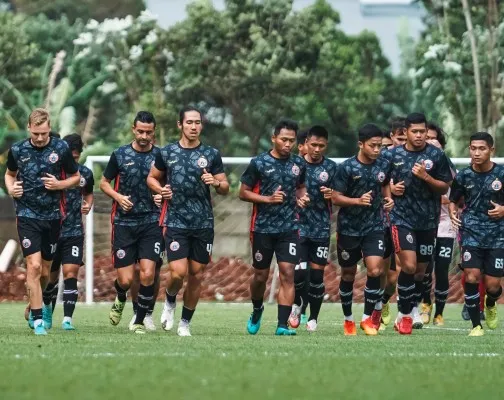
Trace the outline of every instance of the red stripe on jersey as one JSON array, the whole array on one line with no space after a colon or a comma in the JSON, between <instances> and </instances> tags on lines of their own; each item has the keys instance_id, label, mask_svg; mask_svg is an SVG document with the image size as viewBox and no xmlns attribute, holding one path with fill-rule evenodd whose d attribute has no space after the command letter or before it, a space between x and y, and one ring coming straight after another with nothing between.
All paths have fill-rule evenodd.
<instances>
[{"instance_id":1,"label":"red stripe on jersey","mask_svg":"<svg viewBox=\"0 0 504 400\"><path fill-rule=\"evenodd\" d=\"M396 225L392 225L391 228L391 234L394 247L395 253L399 253L401 250L399 236L398 232L398 228Z\"/></svg>"},{"instance_id":2,"label":"red stripe on jersey","mask_svg":"<svg viewBox=\"0 0 504 400\"><path fill-rule=\"evenodd\" d=\"M65 191L63 190L61 191L60 192L60 204L61 224L66 217L66 200ZM61 180L65 180L66 178L66 174L62 167L61 172Z\"/></svg>"},{"instance_id":3,"label":"red stripe on jersey","mask_svg":"<svg viewBox=\"0 0 504 400\"><path fill-rule=\"evenodd\" d=\"M257 216L258 209L256 204L254 203L251 217L250 232L253 232L255 227L255 224ZM252 191L257 194L259 194L260 190L260 181L258 181L255 186L254 186Z\"/></svg>"},{"instance_id":4,"label":"red stripe on jersey","mask_svg":"<svg viewBox=\"0 0 504 400\"><path fill-rule=\"evenodd\" d=\"M118 205L116 201L113 201L112 209L111 214L111 223L114 224L114 221L115 215L117 211L117 207ZM118 192L120 184L120 177L118 174L115 178L114 190L117 192Z\"/></svg>"},{"instance_id":5,"label":"red stripe on jersey","mask_svg":"<svg viewBox=\"0 0 504 400\"><path fill-rule=\"evenodd\" d=\"M159 226L164 226L164 220L169 206L168 204L168 200L164 199L166 200L163 200L163 203L160 215L159 224Z\"/></svg>"}]
</instances>

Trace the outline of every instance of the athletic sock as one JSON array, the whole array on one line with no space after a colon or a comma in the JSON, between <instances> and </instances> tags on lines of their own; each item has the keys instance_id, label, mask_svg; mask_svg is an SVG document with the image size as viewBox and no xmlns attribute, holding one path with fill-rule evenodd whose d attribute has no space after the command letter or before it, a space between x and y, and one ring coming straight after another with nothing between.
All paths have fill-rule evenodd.
<instances>
[{"instance_id":1,"label":"athletic sock","mask_svg":"<svg viewBox=\"0 0 504 400\"><path fill-rule=\"evenodd\" d=\"M51 283L49 282L47 286L43 292L42 296L44 305L45 305L47 306L51 304L53 292L54 289L56 284L55 283Z\"/></svg>"},{"instance_id":2,"label":"athletic sock","mask_svg":"<svg viewBox=\"0 0 504 400\"><path fill-rule=\"evenodd\" d=\"M434 316L442 315L445 307L449 292L449 285L448 270L446 267L446 271L436 271L435 297L435 311Z\"/></svg>"},{"instance_id":3,"label":"athletic sock","mask_svg":"<svg viewBox=\"0 0 504 400\"><path fill-rule=\"evenodd\" d=\"M77 300L78 299L77 280L76 278L69 278L64 280L63 302L64 312L64 317L72 317L74 312Z\"/></svg>"},{"instance_id":4,"label":"athletic sock","mask_svg":"<svg viewBox=\"0 0 504 400\"><path fill-rule=\"evenodd\" d=\"M380 276L369 276L368 274L364 293L365 302L364 307L364 316L370 316L375 308L376 304L380 298Z\"/></svg>"},{"instance_id":5,"label":"athletic sock","mask_svg":"<svg viewBox=\"0 0 504 400\"><path fill-rule=\"evenodd\" d=\"M120 302L125 302L127 298L127 290L126 290L121 287L116 279L114 283L115 288L117 293L117 297Z\"/></svg>"},{"instance_id":6,"label":"athletic sock","mask_svg":"<svg viewBox=\"0 0 504 400\"><path fill-rule=\"evenodd\" d=\"M340 299L343 311L344 316L351 316L352 314L353 289L354 281L347 281L341 280L339 288Z\"/></svg>"},{"instance_id":7,"label":"athletic sock","mask_svg":"<svg viewBox=\"0 0 504 400\"><path fill-rule=\"evenodd\" d=\"M312 269L310 272L310 281L308 290L308 294L310 306L310 313L309 320L317 320L323 300L325 290L324 281L324 270Z\"/></svg>"},{"instance_id":8,"label":"athletic sock","mask_svg":"<svg viewBox=\"0 0 504 400\"><path fill-rule=\"evenodd\" d=\"M475 326L481 325L479 308L478 308L480 300L480 295L478 289L478 283L470 283L466 281L465 284L465 297L464 295L466 307L471 319L474 328Z\"/></svg>"},{"instance_id":9,"label":"athletic sock","mask_svg":"<svg viewBox=\"0 0 504 400\"><path fill-rule=\"evenodd\" d=\"M414 274L408 274L401 270L398 277L397 286L398 294L399 298L398 303L400 307L400 311L405 315L409 315L411 313L412 305L412 301L414 296L415 288Z\"/></svg>"},{"instance_id":10,"label":"athletic sock","mask_svg":"<svg viewBox=\"0 0 504 400\"><path fill-rule=\"evenodd\" d=\"M486 306L489 307L494 307L496 303L496 302L502 294L502 287L499 287L498 291L494 293L491 293L487 288L486 293Z\"/></svg>"},{"instance_id":11,"label":"athletic sock","mask_svg":"<svg viewBox=\"0 0 504 400\"><path fill-rule=\"evenodd\" d=\"M138 293L138 302L136 315L135 324L143 324L144 318L147 313L152 301L154 292L154 285L145 286L141 284Z\"/></svg>"},{"instance_id":12,"label":"athletic sock","mask_svg":"<svg viewBox=\"0 0 504 400\"><path fill-rule=\"evenodd\" d=\"M252 322L254 324L256 324L260 318L264 309L263 304L263 300L262 298L257 300L255 299L251 300L253 305Z\"/></svg>"},{"instance_id":13,"label":"athletic sock","mask_svg":"<svg viewBox=\"0 0 504 400\"><path fill-rule=\"evenodd\" d=\"M278 327L287 328L287 324L289 316L291 311L291 307L287 305L282 305L278 304Z\"/></svg>"},{"instance_id":14,"label":"athletic sock","mask_svg":"<svg viewBox=\"0 0 504 400\"><path fill-rule=\"evenodd\" d=\"M188 324L190 323L192 318L195 311L195 309L190 309L185 306L183 306L182 311L181 322Z\"/></svg>"},{"instance_id":15,"label":"athletic sock","mask_svg":"<svg viewBox=\"0 0 504 400\"><path fill-rule=\"evenodd\" d=\"M298 269L294 271L294 281L295 293L294 304L298 306L304 305L304 300L303 295L306 290L306 281L307 269Z\"/></svg>"},{"instance_id":16,"label":"athletic sock","mask_svg":"<svg viewBox=\"0 0 504 400\"><path fill-rule=\"evenodd\" d=\"M168 289L165 289L166 298L166 302L172 304L172 305L176 304L176 299L177 293L173 294L170 294L168 291Z\"/></svg>"}]
</instances>

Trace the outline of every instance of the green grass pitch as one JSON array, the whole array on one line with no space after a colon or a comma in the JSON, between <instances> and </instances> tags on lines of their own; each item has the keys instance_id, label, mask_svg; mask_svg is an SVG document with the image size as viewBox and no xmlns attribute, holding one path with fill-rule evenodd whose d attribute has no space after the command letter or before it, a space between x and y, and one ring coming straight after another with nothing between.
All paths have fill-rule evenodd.
<instances>
[{"instance_id":1,"label":"green grass pitch","mask_svg":"<svg viewBox=\"0 0 504 400\"><path fill-rule=\"evenodd\" d=\"M192 324L192 338L178 338L174 332L164 332L158 327L162 304L158 304L155 312L156 332L141 336L128 332L127 327L132 312L129 304L119 327L112 327L107 319L110 305L102 304L92 306L78 305L74 318L77 332L61 331L62 305L57 306L53 327L47 337L35 337L23 318L24 304L0 304L0 400L45 399L57 400L104 399L196 399L239 399L417 399L503 399L504 349L504 323L495 331L485 330L485 337L475 338L466 337L470 323L460 320L461 305L447 305L445 327L436 328L431 325L406 337L400 336L390 327L378 337L366 337L360 330L357 337L344 337L342 331L342 312L339 304L323 304L318 332L309 335L301 326L296 337L274 337L276 306L267 306L261 330L257 336L249 336L244 328L252 306L245 304L218 304L208 303L199 305ZM362 313L362 305L355 305L354 312L359 318Z\"/></svg>"}]
</instances>

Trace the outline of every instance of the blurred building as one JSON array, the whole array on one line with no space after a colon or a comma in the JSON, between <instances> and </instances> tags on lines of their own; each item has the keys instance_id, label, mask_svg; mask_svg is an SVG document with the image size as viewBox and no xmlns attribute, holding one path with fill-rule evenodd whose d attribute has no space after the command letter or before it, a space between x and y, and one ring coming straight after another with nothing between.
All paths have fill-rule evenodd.
<instances>
[{"instance_id":1,"label":"blurred building","mask_svg":"<svg viewBox=\"0 0 504 400\"><path fill-rule=\"evenodd\" d=\"M400 53L398 39L398 34L401 29L407 29L408 34L416 40L419 36L424 27L422 21L423 9L418 3L412 0L327 0L340 13L341 21L341 28L348 34L357 34L366 29L375 32L380 40L384 53L390 61L394 72L398 72L400 61ZM153 13L158 15L160 26L168 27L185 18L185 8L191 0L146 0L147 6ZM294 8L298 10L313 4L314 0L294 0ZM224 0L212 0L217 9L224 9Z\"/></svg>"}]
</instances>

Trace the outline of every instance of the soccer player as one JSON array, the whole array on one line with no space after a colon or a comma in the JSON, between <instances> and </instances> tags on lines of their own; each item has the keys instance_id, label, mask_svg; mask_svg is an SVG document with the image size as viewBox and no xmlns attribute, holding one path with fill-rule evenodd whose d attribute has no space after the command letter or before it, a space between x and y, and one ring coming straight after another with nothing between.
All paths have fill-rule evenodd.
<instances>
[{"instance_id":1,"label":"soccer player","mask_svg":"<svg viewBox=\"0 0 504 400\"><path fill-rule=\"evenodd\" d=\"M65 204L64 190L79 184L80 174L67 144L60 139L50 136L50 118L47 110L38 108L32 111L28 120L28 129L30 137L14 144L8 152L7 167L5 175L5 182L8 193L15 201L18 234L27 267L27 284L31 309L29 323L37 336L47 334L42 314L49 320L50 307L43 307L42 294L49 280L50 268L57 246L61 223L64 216Z\"/></svg>"},{"instance_id":2,"label":"soccer player","mask_svg":"<svg viewBox=\"0 0 504 400\"><path fill-rule=\"evenodd\" d=\"M64 282L63 299L64 315L62 326L63 330L75 330L72 319L78 296L77 283L78 272L83 260L84 234L82 215L87 215L92 207L94 180L92 171L83 165L79 165L80 181L79 187L65 190L66 201L65 218L62 225L61 232L51 267L50 281L43 293L44 307L48 308L47 315L46 328L50 328L52 324L52 313L54 309L58 287L58 283L61 265L63 265L63 274ZM62 138L68 145L74 159L77 164L83 149L83 143L80 135L73 133Z\"/></svg>"},{"instance_id":3,"label":"soccer player","mask_svg":"<svg viewBox=\"0 0 504 400\"><path fill-rule=\"evenodd\" d=\"M382 140L382 149L388 149L391 147L393 147L394 143L391 138L391 132L386 132L383 137Z\"/></svg>"},{"instance_id":4,"label":"soccer player","mask_svg":"<svg viewBox=\"0 0 504 400\"><path fill-rule=\"evenodd\" d=\"M314 332L317 328L317 321L325 290L324 281L324 269L328 262L332 207L331 201L336 173L336 163L324 157L328 142L328 132L323 126L314 126L308 130L305 144L306 154L304 158L306 162L306 171L305 184L310 203L299 212L300 239L298 252L300 261L296 266L294 275L295 291L295 298L288 324L295 329L299 326L299 318L305 301L310 304L310 315L307 322L307 331ZM309 276L308 285L305 285L306 276L298 272L306 272L309 265ZM307 300L303 299L303 293L307 291Z\"/></svg>"},{"instance_id":5,"label":"soccer player","mask_svg":"<svg viewBox=\"0 0 504 400\"><path fill-rule=\"evenodd\" d=\"M297 207L304 208L309 201L304 184L305 179L306 163L300 156L290 154L295 144L298 127L296 122L284 118L275 125L271 138L272 149L253 158L242 176L239 194L240 199L254 204L250 226L254 273L250 287L253 310L247 324L248 334L256 334L260 328L263 311L263 299L273 254L276 254L279 270L280 284L278 296L278 324L275 334L283 336L295 335L296 331L288 328L288 321L295 295L294 282L294 269L299 260L299 247Z\"/></svg>"},{"instance_id":6,"label":"soccer player","mask_svg":"<svg viewBox=\"0 0 504 400\"><path fill-rule=\"evenodd\" d=\"M444 325L443 313L449 290L449 268L451 264L454 243L457 233L451 222L448 209L449 199L449 192L441 197L441 208L440 219L437 233L436 246L434 256L429 263L424 278L424 282L423 299L420 313L423 324L429 324L431 317L432 307L431 290L433 273L435 273L436 280L435 291L435 300L436 306L434 314L433 324L441 326ZM433 122L427 123L427 142L443 150L446 144L446 139L443 130ZM448 159L453 177L457 171L448 157Z\"/></svg>"},{"instance_id":7,"label":"soccer player","mask_svg":"<svg viewBox=\"0 0 504 400\"><path fill-rule=\"evenodd\" d=\"M465 275L465 304L470 315L473 327L468 336L482 336L484 332L481 323L479 309L479 296L478 286L482 273L485 274L486 292L485 306L486 322L489 329L497 329L498 322L496 302L502 293L501 280L504 269L504 193L502 189L504 178L504 167L494 163L489 159L494 151L494 142L492 136L485 132L479 132L471 135L469 148L472 164L458 172L453 183L450 195L450 216L454 225L460 228L461 238L462 267ZM458 214L459 202L466 203L459 220Z\"/></svg>"},{"instance_id":8,"label":"soccer player","mask_svg":"<svg viewBox=\"0 0 504 400\"><path fill-rule=\"evenodd\" d=\"M367 280L364 292L365 301L364 312L360 325L366 335L377 335L380 322L380 311L375 309L376 303L381 300L380 277L384 269L384 242L383 207L389 211L393 206L393 200L382 193L387 182L388 160L380 156L383 133L376 125L367 124L359 129L358 136L359 151L357 155L345 160L338 168L335 184L334 204L341 207L338 214L337 231L337 247L338 261L341 267L341 278L339 290L344 316L344 334L352 336L357 334L355 322L352 313L353 286L357 269L357 264L362 258L367 269Z\"/></svg>"},{"instance_id":9,"label":"soccer player","mask_svg":"<svg viewBox=\"0 0 504 400\"><path fill-rule=\"evenodd\" d=\"M397 281L400 309L394 327L401 334L411 334L413 324L420 329L423 325L417 307L412 305L420 302L423 290L423 278L427 265L432 257L440 214L441 196L447 193L452 177L447 157L440 149L426 142L427 130L425 115L414 112L406 117L407 141L405 145L394 147L385 154L390 161L390 178L395 183L392 192L395 204L390 214L392 236L395 250L401 271Z\"/></svg>"},{"instance_id":10,"label":"soccer player","mask_svg":"<svg viewBox=\"0 0 504 400\"><path fill-rule=\"evenodd\" d=\"M214 219L210 190L212 186L217 194L226 195L229 191L229 184L225 174L220 152L216 149L201 143L200 136L203 128L202 113L194 107L184 107L179 114L178 127L181 133L180 140L163 148L157 157L148 178L148 184L152 191L163 196L165 200L160 222L167 228L164 235L169 269L169 274L166 289L166 299L161 319L162 327L168 331L173 328L177 294L182 287L186 275L188 279L184 294L184 304L177 332L178 336L191 336L190 323L199 299L203 272L211 257L214 238ZM161 182L167 182L163 187Z\"/></svg>"},{"instance_id":11,"label":"soccer player","mask_svg":"<svg viewBox=\"0 0 504 400\"><path fill-rule=\"evenodd\" d=\"M132 128L134 139L132 143L120 147L113 151L100 183L100 189L113 200L112 213L112 239L113 263L117 273L117 278L114 283L117 295L109 315L109 319L112 325L118 325L122 317L128 291L133 281L135 264L139 259L140 269L140 286L138 294L138 307L135 321L131 329L136 334L146 334L144 319L154 298L154 281L156 265L163 249L162 229L159 225L159 209L155 204L147 184L147 176L160 150L152 144L155 133L156 122L152 113L140 110L135 117ZM110 185L114 180L114 187Z\"/></svg>"}]
</instances>

